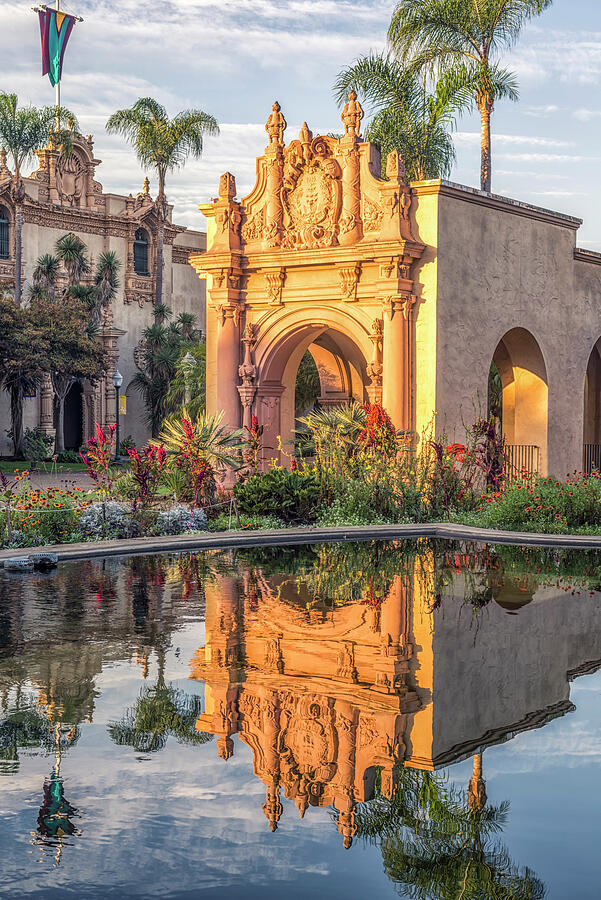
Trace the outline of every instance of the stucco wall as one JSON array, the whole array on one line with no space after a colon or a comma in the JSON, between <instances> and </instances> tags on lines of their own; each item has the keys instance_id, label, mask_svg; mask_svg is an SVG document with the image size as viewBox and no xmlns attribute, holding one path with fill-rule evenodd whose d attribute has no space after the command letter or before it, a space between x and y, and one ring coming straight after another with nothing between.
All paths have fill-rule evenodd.
<instances>
[{"instance_id":1,"label":"stucco wall","mask_svg":"<svg viewBox=\"0 0 601 900\"><path fill-rule=\"evenodd\" d=\"M437 402L438 428L446 427L449 436L461 441L463 433L462 421L472 422L474 405L486 411L488 371L497 344L509 330L517 327L529 330L540 348L547 372L549 413L548 470L559 477L582 466L583 394L588 354L601 332L601 290L601 267L574 261L577 221L525 208L500 199L488 199L468 189L447 188L438 192L437 327ZM430 287L426 285L425 296L428 302Z\"/></svg>"}]
</instances>

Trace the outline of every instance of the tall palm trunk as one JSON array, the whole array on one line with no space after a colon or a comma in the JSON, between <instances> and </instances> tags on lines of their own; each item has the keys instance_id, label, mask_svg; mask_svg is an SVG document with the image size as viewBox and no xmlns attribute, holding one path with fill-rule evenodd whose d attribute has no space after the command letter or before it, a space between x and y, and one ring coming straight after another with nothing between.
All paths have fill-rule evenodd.
<instances>
[{"instance_id":1,"label":"tall palm trunk","mask_svg":"<svg viewBox=\"0 0 601 900\"><path fill-rule=\"evenodd\" d=\"M160 193L157 199L157 208L159 219L159 226L157 246L156 267L156 292L155 301L156 305L162 304L163 286L164 243L165 227L165 223L167 211L167 204L164 194Z\"/></svg>"},{"instance_id":2,"label":"tall palm trunk","mask_svg":"<svg viewBox=\"0 0 601 900\"><path fill-rule=\"evenodd\" d=\"M15 166L15 171L12 189L12 198L14 203L15 213L15 302L20 307L22 292L22 239L23 217L23 203L25 196L25 188L18 169Z\"/></svg>"},{"instance_id":3,"label":"tall palm trunk","mask_svg":"<svg viewBox=\"0 0 601 900\"><path fill-rule=\"evenodd\" d=\"M477 103L481 119L481 190L488 193L491 193L491 135L490 122L493 105L493 99L488 92L478 97Z\"/></svg>"},{"instance_id":4,"label":"tall palm trunk","mask_svg":"<svg viewBox=\"0 0 601 900\"><path fill-rule=\"evenodd\" d=\"M10 389L11 411L11 424L13 447L15 458L24 458L23 410L24 394L22 382L18 381L14 381L11 385Z\"/></svg>"}]
</instances>

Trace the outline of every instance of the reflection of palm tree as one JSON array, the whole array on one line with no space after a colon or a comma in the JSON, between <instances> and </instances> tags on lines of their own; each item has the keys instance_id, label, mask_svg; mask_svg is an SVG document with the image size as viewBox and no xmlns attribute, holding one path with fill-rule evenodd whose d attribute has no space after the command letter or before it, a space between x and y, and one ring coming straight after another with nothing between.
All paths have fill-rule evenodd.
<instances>
[{"instance_id":1,"label":"reflection of palm tree","mask_svg":"<svg viewBox=\"0 0 601 900\"><path fill-rule=\"evenodd\" d=\"M67 735L61 731L57 739L55 733L55 728L46 717L33 708L29 706L22 709L16 708L0 724L0 772L5 768L13 772L19 768L19 750L39 748L48 752L55 750L58 739L61 751L75 744L79 735L78 729L71 729Z\"/></svg>"},{"instance_id":2,"label":"reflection of palm tree","mask_svg":"<svg viewBox=\"0 0 601 900\"><path fill-rule=\"evenodd\" d=\"M398 787L390 801L379 795L370 803L362 804L357 811L357 835L380 846L387 875L409 896L418 900L479 900L498 898L505 900L541 900L545 895L544 884L528 869L520 869L512 862L506 849L496 837L507 821L508 803L497 806L487 805L481 766L481 756L477 755L468 795L448 783L444 777L411 769L401 769Z\"/></svg>"},{"instance_id":3,"label":"reflection of palm tree","mask_svg":"<svg viewBox=\"0 0 601 900\"><path fill-rule=\"evenodd\" d=\"M161 663L156 684L152 686L144 686L134 706L128 710L120 721L111 723L108 728L110 736L116 744L130 746L139 752L151 752L163 749L170 734L180 743L200 745L212 740L213 735L195 730L196 722L202 712L202 697L190 695L165 682Z\"/></svg>"}]
</instances>

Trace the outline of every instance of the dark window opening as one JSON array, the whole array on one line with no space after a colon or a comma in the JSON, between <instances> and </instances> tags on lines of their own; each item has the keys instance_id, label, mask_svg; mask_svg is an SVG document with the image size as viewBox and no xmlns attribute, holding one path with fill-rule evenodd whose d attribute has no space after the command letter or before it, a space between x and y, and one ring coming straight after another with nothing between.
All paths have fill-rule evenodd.
<instances>
[{"instance_id":1,"label":"dark window opening","mask_svg":"<svg viewBox=\"0 0 601 900\"><path fill-rule=\"evenodd\" d=\"M7 259L10 257L9 222L8 214L5 208L0 206L0 259Z\"/></svg>"},{"instance_id":2,"label":"dark window opening","mask_svg":"<svg viewBox=\"0 0 601 900\"><path fill-rule=\"evenodd\" d=\"M137 275L148 275L148 233L143 229L138 229L135 234L134 245L134 270Z\"/></svg>"}]
</instances>

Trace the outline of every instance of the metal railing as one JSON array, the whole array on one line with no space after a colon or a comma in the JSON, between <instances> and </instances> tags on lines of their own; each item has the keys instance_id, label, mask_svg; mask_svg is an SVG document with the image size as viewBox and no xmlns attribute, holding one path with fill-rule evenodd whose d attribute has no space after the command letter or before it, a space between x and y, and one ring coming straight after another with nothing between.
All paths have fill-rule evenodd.
<instances>
[{"instance_id":1,"label":"metal railing","mask_svg":"<svg viewBox=\"0 0 601 900\"><path fill-rule=\"evenodd\" d=\"M537 445L525 444L505 444L505 477L509 480L515 480L536 475L539 473L540 465L540 447Z\"/></svg>"},{"instance_id":2,"label":"metal railing","mask_svg":"<svg viewBox=\"0 0 601 900\"><path fill-rule=\"evenodd\" d=\"M597 443L590 444L584 444L583 449L583 470L586 474L590 474L591 472L601 470L601 444Z\"/></svg>"}]
</instances>

